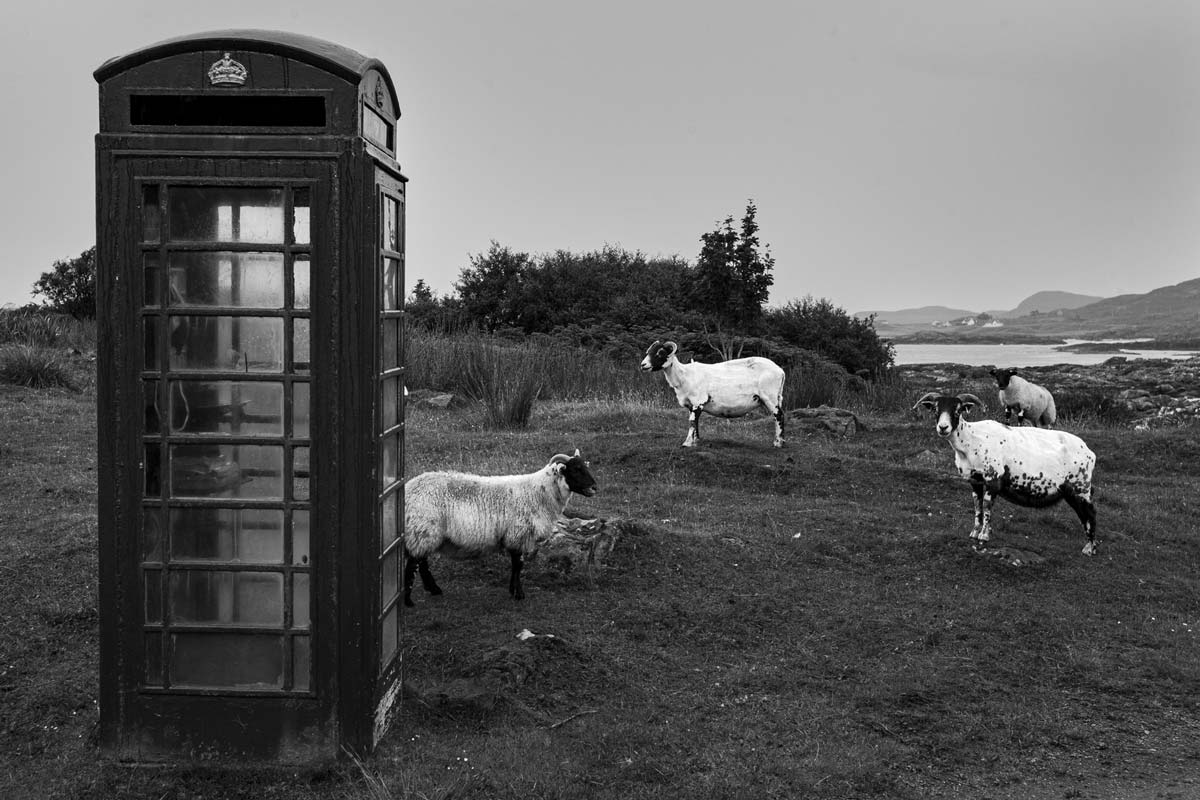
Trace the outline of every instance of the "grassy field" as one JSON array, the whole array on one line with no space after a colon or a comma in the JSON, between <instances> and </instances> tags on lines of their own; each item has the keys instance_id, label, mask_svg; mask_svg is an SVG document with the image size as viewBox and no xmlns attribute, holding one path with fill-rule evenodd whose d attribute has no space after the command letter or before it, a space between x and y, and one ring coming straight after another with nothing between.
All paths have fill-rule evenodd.
<instances>
[{"instance_id":1,"label":"grassy field","mask_svg":"<svg viewBox=\"0 0 1200 800\"><path fill-rule=\"evenodd\" d=\"M686 414L653 399L538 402L527 431L488 431L478 411L410 411L407 473L440 467L486 472L532 471L555 453L581 448L602 488L597 497L572 501L571 513L630 521L595 589L536 560L525 576L526 601L508 599L506 558L433 565L446 595L432 599L417 587L402 644L409 690L390 735L368 761L316 770L130 769L101 762L96 746L97 649L94 383L79 379L73 389L0 386L0 723L0 797L11 798L766 798L1200 798L1200 540L1193 468L1200 462L1200 427L1137 433L1098 422L1076 428L1098 454L1099 555L1088 560L1075 516L1064 506L1038 511L997 503L997 538L1045 558L1018 568L970 550L971 497L928 419L903 412L868 414L854 438L794 435L786 449L774 450L767 418L703 422L701 448L682 450ZM523 629L553 637L516 639Z\"/></svg>"}]
</instances>

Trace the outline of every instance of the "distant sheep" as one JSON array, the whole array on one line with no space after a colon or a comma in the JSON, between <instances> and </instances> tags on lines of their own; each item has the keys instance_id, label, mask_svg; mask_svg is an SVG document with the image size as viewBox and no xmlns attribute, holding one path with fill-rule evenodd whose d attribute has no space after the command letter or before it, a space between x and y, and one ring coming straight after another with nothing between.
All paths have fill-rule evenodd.
<instances>
[{"instance_id":1,"label":"distant sheep","mask_svg":"<svg viewBox=\"0 0 1200 800\"><path fill-rule=\"evenodd\" d=\"M1017 369L997 369L990 370L990 374L996 379L999 389L999 401L1005 412L1005 423L1009 424L1015 409L1018 427L1028 420L1037 427L1052 427L1056 421L1056 409L1054 399L1049 390L1018 375Z\"/></svg>"},{"instance_id":2,"label":"distant sheep","mask_svg":"<svg viewBox=\"0 0 1200 800\"><path fill-rule=\"evenodd\" d=\"M556 454L543 468L531 474L484 476L449 471L423 472L405 483L405 523L403 539L406 556L403 585L405 606L412 606L411 593L414 571L419 570L423 586L432 595L442 594L430 571L427 557L436 551L454 558L471 558L491 550L507 550L511 560L509 592L517 601L525 598L520 579L523 558L535 552L539 541L549 537L555 530L555 522L562 516L572 492L591 497L597 492L596 480L577 449L573 456Z\"/></svg>"},{"instance_id":3,"label":"distant sheep","mask_svg":"<svg viewBox=\"0 0 1200 800\"><path fill-rule=\"evenodd\" d=\"M1095 553L1097 545L1095 537L1096 514L1092 499L1092 481L1096 456L1079 437L1062 431L1006 426L994 420L968 421L962 418L977 406L983 409L983 403L971 393L951 396L930 392L919 399L914 407L936 411L936 433L951 444L959 474L970 482L974 497L975 521L970 537L980 543L990 539L992 505L996 495L1023 506L1044 508L1064 499L1076 513L1082 525L1087 540L1082 552L1089 556Z\"/></svg>"},{"instance_id":4,"label":"distant sheep","mask_svg":"<svg viewBox=\"0 0 1200 800\"><path fill-rule=\"evenodd\" d=\"M761 407L775 419L774 447L782 447L784 443L783 385L785 378L784 370L768 358L751 357L710 364L693 361L685 365L676 358L678 347L675 342L654 341L641 363L642 371L662 371L669 385L674 389L679 405L691 412L689 431L683 443L684 448L695 446L699 440L699 418L703 412L722 417L739 417Z\"/></svg>"}]
</instances>

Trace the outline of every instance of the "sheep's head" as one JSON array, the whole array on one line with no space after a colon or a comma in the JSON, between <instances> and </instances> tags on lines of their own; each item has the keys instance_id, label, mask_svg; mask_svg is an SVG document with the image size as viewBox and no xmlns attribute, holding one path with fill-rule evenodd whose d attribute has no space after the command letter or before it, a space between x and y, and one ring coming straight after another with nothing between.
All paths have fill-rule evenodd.
<instances>
[{"instance_id":1,"label":"sheep's head","mask_svg":"<svg viewBox=\"0 0 1200 800\"><path fill-rule=\"evenodd\" d=\"M1003 390L1007 388L1009 383L1010 378L1018 374L1018 370L1014 368L1010 369L1006 368L998 368L989 370L989 374L993 376L997 382L999 390Z\"/></svg>"},{"instance_id":2,"label":"sheep's head","mask_svg":"<svg viewBox=\"0 0 1200 800\"><path fill-rule=\"evenodd\" d=\"M553 457L547 467L564 479L570 491L589 497L594 496L598 490L596 481L590 470L589 463L582 458L577 448L572 456L558 454Z\"/></svg>"},{"instance_id":3,"label":"sheep's head","mask_svg":"<svg viewBox=\"0 0 1200 800\"><path fill-rule=\"evenodd\" d=\"M977 406L982 410L986 410L984 404L974 394L964 393L956 396L946 395L930 392L918 400L914 407L936 412L936 425L935 429L938 435L943 438L949 437L958 427L962 417L968 414Z\"/></svg>"},{"instance_id":4,"label":"sheep's head","mask_svg":"<svg viewBox=\"0 0 1200 800\"><path fill-rule=\"evenodd\" d=\"M641 370L646 371L657 371L663 369L669 359L673 357L678 349L678 345L672 341L663 342L657 339L648 349L644 358L641 363Z\"/></svg>"}]
</instances>

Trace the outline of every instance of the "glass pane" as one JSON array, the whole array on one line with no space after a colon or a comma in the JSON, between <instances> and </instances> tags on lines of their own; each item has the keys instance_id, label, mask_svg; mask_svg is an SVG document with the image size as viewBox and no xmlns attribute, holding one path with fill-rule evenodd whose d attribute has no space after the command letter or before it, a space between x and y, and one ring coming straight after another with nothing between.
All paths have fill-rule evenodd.
<instances>
[{"instance_id":1,"label":"glass pane","mask_svg":"<svg viewBox=\"0 0 1200 800\"><path fill-rule=\"evenodd\" d=\"M397 332L399 325L399 320L394 318L383 319L381 326L382 348L382 362L381 369L385 370L393 368L399 365L399 360L397 346Z\"/></svg>"},{"instance_id":2,"label":"glass pane","mask_svg":"<svg viewBox=\"0 0 1200 800\"><path fill-rule=\"evenodd\" d=\"M310 488L309 484L310 472L309 455L311 450L307 447L298 447L293 449L293 499L299 501L308 500Z\"/></svg>"},{"instance_id":3,"label":"glass pane","mask_svg":"<svg viewBox=\"0 0 1200 800\"><path fill-rule=\"evenodd\" d=\"M310 244L310 190L306 188L295 188L293 194L294 217L293 234L293 241L297 244Z\"/></svg>"},{"instance_id":4,"label":"glass pane","mask_svg":"<svg viewBox=\"0 0 1200 800\"><path fill-rule=\"evenodd\" d=\"M160 432L161 418L158 395L159 381L143 381L144 409L144 433L149 434L155 434Z\"/></svg>"},{"instance_id":5,"label":"glass pane","mask_svg":"<svg viewBox=\"0 0 1200 800\"><path fill-rule=\"evenodd\" d=\"M395 547L383 556L380 567L381 571L380 577L382 602L385 606L396 596L398 584L399 554L401 548Z\"/></svg>"},{"instance_id":6,"label":"glass pane","mask_svg":"<svg viewBox=\"0 0 1200 800\"><path fill-rule=\"evenodd\" d=\"M174 570L169 575L172 623L283 626L283 574L267 572L231 572L188 570Z\"/></svg>"},{"instance_id":7,"label":"glass pane","mask_svg":"<svg viewBox=\"0 0 1200 800\"><path fill-rule=\"evenodd\" d=\"M177 633L172 635L173 657L171 661L171 681L174 686L195 687L220 687L250 689L277 689L282 687L283 668L283 652L282 637L269 635L235 634Z\"/></svg>"},{"instance_id":8,"label":"glass pane","mask_svg":"<svg viewBox=\"0 0 1200 800\"><path fill-rule=\"evenodd\" d=\"M384 430L395 426L398 420L397 413L397 392L398 380L394 378L386 378L381 383L381 414L382 426Z\"/></svg>"},{"instance_id":9,"label":"glass pane","mask_svg":"<svg viewBox=\"0 0 1200 800\"><path fill-rule=\"evenodd\" d=\"M240 509L177 508L171 510L172 560L179 562L193 561L278 564L283 562L283 510L265 509Z\"/></svg>"},{"instance_id":10,"label":"glass pane","mask_svg":"<svg viewBox=\"0 0 1200 800\"><path fill-rule=\"evenodd\" d=\"M384 617L382 622L380 659L381 667L389 664L397 649L397 626L398 606L394 604Z\"/></svg>"},{"instance_id":11,"label":"glass pane","mask_svg":"<svg viewBox=\"0 0 1200 800\"><path fill-rule=\"evenodd\" d=\"M241 436L283 436L283 384L270 382L213 381L171 381L170 386L171 432L236 435Z\"/></svg>"},{"instance_id":12,"label":"glass pane","mask_svg":"<svg viewBox=\"0 0 1200 800\"><path fill-rule=\"evenodd\" d=\"M163 550L163 514L161 508L155 507L143 507L142 550L142 562L161 562Z\"/></svg>"},{"instance_id":13,"label":"glass pane","mask_svg":"<svg viewBox=\"0 0 1200 800\"><path fill-rule=\"evenodd\" d=\"M386 257L383 264L382 281L382 310L397 310L399 307L397 303L397 293L396 289L397 283L398 261Z\"/></svg>"},{"instance_id":14,"label":"glass pane","mask_svg":"<svg viewBox=\"0 0 1200 800\"><path fill-rule=\"evenodd\" d=\"M143 274L144 278L143 295L143 304L147 307L156 307L160 305L160 287L159 254L155 252L148 252L143 255Z\"/></svg>"},{"instance_id":15,"label":"glass pane","mask_svg":"<svg viewBox=\"0 0 1200 800\"><path fill-rule=\"evenodd\" d=\"M397 440L395 436L388 436L383 439L381 443L381 490L386 488L396 481L398 462Z\"/></svg>"},{"instance_id":16,"label":"glass pane","mask_svg":"<svg viewBox=\"0 0 1200 800\"><path fill-rule=\"evenodd\" d=\"M308 565L310 559L310 536L309 531L310 521L309 510L295 510L292 516L292 564Z\"/></svg>"},{"instance_id":17,"label":"glass pane","mask_svg":"<svg viewBox=\"0 0 1200 800\"><path fill-rule=\"evenodd\" d=\"M309 309L311 304L311 262L307 256L297 256L293 263L293 309Z\"/></svg>"},{"instance_id":18,"label":"glass pane","mask_svg":"<svg viewBox=\"0 0 1200 800\"><path fill-rule=\"evenodd\" d=\"M293 390L292 423L292 435L297 438L306 438L310 436L310 384L303 382L292 383Z\"/></svg>"},{"instance_id":19,"label":"glass pane","mask_svg":"<svg viewBox=\"0 0 1200 800\"><path fill-rule=\"evenodd\" d=\"M382 500L381 527L381 549L384 549L399 536L398 517L398 508L399 492L393 492Z\"/></svg>"},{"instance_id":20,"label":"glass pane","mask_svg":"<svg viewBox=\"0 0 1200 800\"><path fill-rule=\"evenodd\" d=\"M157 327L157 317L150 316L143 319L144 370L159 370Z\"/></svg>"},{"instance_id":21,"label":"glass pane","mask_svg":"<svg viewBox=\"0 0 1200 800\"><path fill-rule=\"evenodd\" d=\"M158 633L148 633L144 636L145 672L144 684L158 686L162 685L162 635Z\"/></svg>"},{"instance_id":22,"label":"glass pane","mask_svg":"<svg viewBox=\"0 0 1200 800\"><path fill-rule=\"evenodd\" d=\"M162 603L161 570L145 570L143 574L144 578L145 622L149 624L162 623Z\"/></svg>"},{"instance_id":23,"label":"glass pane","mask_svg":"<svg viewBox=\"0 0 1200 800\"><path fill-rule=\"evenodd\" d=\"M171 491L173 497L210 497L282 499L283 448L278 446L239 445L171 445L170 450Z\"/></svg>"},{"instance_id":24,"label":"glass pane","mask_svg":"<svg viewBox=\"0 0 1200 800\"><path fill-rule=\"evenodd\" d=\"M161 492L161 446L157 444L149 444L145 446L144 471L144 496L149 497L159 497Z\"/></svg>"},{"instance_id":25,"label":"glass pane","mask_svg":"<svg viewBox=\"0 0 1200 800\"><path fill-rule=\"evenodd\" d=\"M311 645L310 638L306 636L297 636L292 639L294 648L293 665L293 689L300 691L307 691L310 686L311 660Z\"/></svg>"},{"instance_id":26,"label":"glass pane","mask_svg":"<svg viewBox=\"0 0 1200 800\"><path fill-rule=\"evenodd\" d=\"M170 304L174 306L222 306L281 309L284 304L283 253L243 252L175 252L169 256Z\"/></svg>"},{"instance_id":27,"label":"glass pane","mask_svg":"<svg viewBox=\"0 0 1200 800\"><path fill-rule=\"evenodd\" d=\"M292 600L293 628L310 628L310 577L308 573L293 573L293 593Z\"/></svg>"},{"instance_id":28,"label":"glass pane","mask_svg":"<svg viewBox=\"0 0 1200 800\"><path fill-rule=\"evenodd\" d=\"M385 196L383 200L384 208L384 226L382 246L393 251L398 251L400 238L399 229L399 204L395 199Z\"/></svg>"},{"instance_id":29,"label":"glass pane","mask_svg":"<svg viewBox=\"0 0 1200 800\"><path fill-rule=\"evenodd\" d=\"M168 194L168 213L170 240L175 241L213 241L283 243L283 190L276 188L198 187L170 187Z\"/></svg>"},{"instance_id":30,"label":"glass pane","mask_svg":"<svg viewBox=\"0 0 1200 800\"><path fill-rule=\"evenodd\" d=\"M296 318L293 322L294 327L293 336L293 371L300 373L310 372L310 320L306 318Z\"/></svg>"},{"instance_id":31,"label":"glass pane","mask_svg":"<svg viewBox=\"0 0 1200 800\"><path fill-rule=\"evenodd\" d=\"M156 242L160 240L161 222L161 212L159 204L159 185L143 185L142 207L143 229L143 240L147 242Z\"/></svg>"},{"instance_id":32,"label":"glass pane","mask_svg":"<svg viewBox=\"0 0 1200 800\"><path fill-rule=\"evenodd\" d=\"M282 371L283 353L283 320L278 318L213 316L171 316L169 320L170 328L170 369L175 370L196 370L277 373Z\"/></svg>"},{"instance_id":33,"label":"glass pane","mask_svg":"<svg viewBox=\"0 0 1200 800\"><path fill-rule=\"evenodd\" d=\"M386 150L391 150L391 126L388 121L373 109L366 105L363 105L362 121L363 125L363 135Z\"/></svg>"}]
</instances>

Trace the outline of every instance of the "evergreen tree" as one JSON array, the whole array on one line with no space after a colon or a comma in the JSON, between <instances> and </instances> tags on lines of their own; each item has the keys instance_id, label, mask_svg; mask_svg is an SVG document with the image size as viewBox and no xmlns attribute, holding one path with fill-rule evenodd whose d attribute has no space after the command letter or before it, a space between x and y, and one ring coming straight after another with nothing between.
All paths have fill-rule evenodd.
<instances>
[{"instance_id":1,"label":"evergreen tree","mask_svg":"<svg viewBox=\"0 0 1200 800\"><path fill-rule=\"evenodd\" d=\"M701 235L702 247L693 271L689 302L692 309L713 320L722 329L750 333L757 329L773 278L774 260L767 247L760 250L755 206L752 200L747 206L739 230L735 230L732 216L726 217L717 229Z\"/></svg>"}]
</instances>

